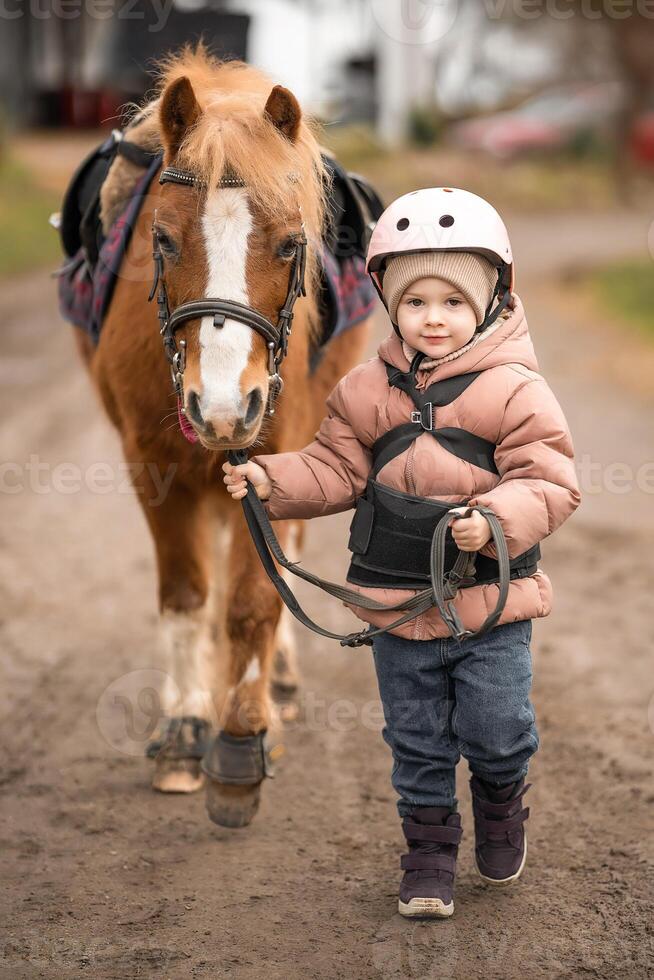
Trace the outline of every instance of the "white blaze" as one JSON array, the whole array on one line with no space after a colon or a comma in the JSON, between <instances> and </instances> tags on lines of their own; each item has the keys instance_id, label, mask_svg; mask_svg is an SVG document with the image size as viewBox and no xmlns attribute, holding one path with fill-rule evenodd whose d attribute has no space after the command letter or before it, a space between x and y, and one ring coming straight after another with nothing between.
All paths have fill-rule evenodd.
<instances>
[{"instance_id":1,"label":"white blaze","mask_svg":"<svg viewBox=\"0 0 654 980\"><path fill-rule=\"evenodd\" d=\"M202 223L208 267L207 297L231 300L249 305L246 275L246 268L248 236L252 228L252 218L248 204L246 190L242 188L214 189L208 196ZM227 318L222 328L213 327L213 317L203 317L200 329L200 371L202 384L201 411L204 416L221 415L228 417L242 414L240 378L247 365L252 343L252 330L238 321Z\"/></svg>"}]
</instances>

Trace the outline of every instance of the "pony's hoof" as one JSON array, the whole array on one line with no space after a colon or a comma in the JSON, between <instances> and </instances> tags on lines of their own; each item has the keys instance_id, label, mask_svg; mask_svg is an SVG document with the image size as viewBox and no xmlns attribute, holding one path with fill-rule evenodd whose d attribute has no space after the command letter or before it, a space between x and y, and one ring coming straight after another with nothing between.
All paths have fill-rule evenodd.
<instances>
[{"instance_id":1,"label":"pony's hoof","mask_svg":"<svg viewBox=\"0 0 654 980\"><path fill-rule=\"evenodd\" d=\"M155 762L155 770L152 782L152 789L164 793L192 793L201 789L204 784L205 777L200 768L200 760L190 759L174 759L158 758Z\"/></svg>"},{"instance_id":2,"label":"pony's hoof","mask_svg":"<svg viewBox=\"0 0 654 980\"><path fill-rule=\"evenodd\" d=\"M155 762L155 770L152 782L152 788L160 792L169 793L192 793L200 789L204 782L204 774L201 768L202 757L209 743L210 727L207 721L191 716L166 719L160 737L148 745L146 753Z\"/></svg>"},{"instance_id":3,"label":"pony's hoof","mask_svg":"<svg viewBox=\"0 0 654 980\"><path fill-rule=\"evenodd\" d=\"M206 806L209 817L216 825L232 828L239 828L247 826L251 823L259 808L261 783L244 786L223 784L208 778L206 782Z\"/></svg>"}]
</instances>

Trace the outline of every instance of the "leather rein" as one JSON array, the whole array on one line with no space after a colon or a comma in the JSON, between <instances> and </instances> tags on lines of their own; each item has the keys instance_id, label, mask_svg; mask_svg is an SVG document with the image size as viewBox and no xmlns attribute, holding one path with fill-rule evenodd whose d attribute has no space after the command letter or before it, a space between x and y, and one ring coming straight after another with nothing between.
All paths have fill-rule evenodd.
<instances>
[{"instance_id":1,"label":"leather rein","mask_svg":"<svg viewBox=\"0 0 654 980\"><path fill-rule=\"evenodd\" d=\"M189 320L211 316L216 329L222 328L228 318L242 322L262 337L268 350L268 368L269 380L267 414L274 415L276 401L283 388L280 367L287 353L296 300L301 296L306 296L305 279L307 251L307 241L303 222L301 233L295 237L295 248L290 272L288 292L275 324L257 310L235 301L209 297L180 304L171 311L165 281L164 258L156 235L156 213L152 231L153 243L154 276L148 302L152 301L156 295L161 336L166 357L170 365L172 380L182 414L184 414L183 378L186 362L186 340L181 340L177 345L176 332ZM185 186L202 187L205 183L195 174L170 166L163 169L159 178L159 184L174 183ZM218 182L217 187L245 187L245 183L235 174L227 174Z\"/></svg>"},{"instance_id":2,"label":"leather rein","mask_svg":"<svg viewBox=\"0 0 654 980\"><path fill-rule=\"evenodd\" d=\"M241 499L246 521L264 569L288 609L297 620L317 634L340 641L341 646L355 647L371 645L374 637L400 626L436 605L452 637L459 642L469 638L482 636L496 625L505 606L510 584L510 560L502 526L493 511L480 505L469 506L462 515L445 514L435 527L432 539L430 558L431 585L403 601L392 604L383 603L347 587L325 580L302 568L300 563L290 561L279 543L263 505L251 483L247 481L247 495ZM445 573L445 545L448 526L451 520L470 516L475 510L488 520L497 552L499 569L499 587L496 605L477 630L466 629L461 622L453 602L460 587L474 584L476 552L459 551L454 567ZM320 626L303 610L290 587L277 569L277 564L296 576L347 604L372 611L404 613L400 617L383 627L370 626L366 629L345 635L335 633ZM231 464L238 465L247 462L247 450L231 450L226 453Z\"/></svg>"}]
</instances>

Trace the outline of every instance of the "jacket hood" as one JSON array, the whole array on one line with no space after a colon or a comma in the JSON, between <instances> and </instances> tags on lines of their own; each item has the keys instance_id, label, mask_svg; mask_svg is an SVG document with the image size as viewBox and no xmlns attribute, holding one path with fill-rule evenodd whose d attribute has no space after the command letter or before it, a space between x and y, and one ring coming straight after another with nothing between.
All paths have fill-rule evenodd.
<instances>
[{"instance_id":1,"label":"jacket hood","mask_svg":"<svg viewBox=\"0 0 654 980\"><path fill-rule=\"evenodd\" d=\"M519 297L514 294L514 307L510 314L487 338L483 338L473 347L463 353L458 357L425 371L424 383L431 374L437 373L438 380L476 370L484 370L508 363L518 363L531 370L538 372L539 368L522 303ZM401 338L394 332L383 340L378 349L378 354L382 359L403 371L408 371L410 365L403 351ZM419 369L418 376L422 373Z\"/></svg>"}]
</instances>

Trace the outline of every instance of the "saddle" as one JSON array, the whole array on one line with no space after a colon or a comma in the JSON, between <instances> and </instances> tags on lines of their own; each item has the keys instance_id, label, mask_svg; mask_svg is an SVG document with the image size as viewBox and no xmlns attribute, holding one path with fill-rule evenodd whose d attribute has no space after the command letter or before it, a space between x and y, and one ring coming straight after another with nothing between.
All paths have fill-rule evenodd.
<instances>
[{"instance_id":1,"label":"saddle","mask_svg":"<svg viewBox=\"0 0 654 980\"><path fill-rule=\"evenodd\" d=\"M67 258L58 273L60 311L64 319L87 332L94 344L98 343L122 262L147 191L162 162L162 152L149 150L129 140L117 129L84 159L72 178L63 200L59 225L62 247ZM372 187L359 175L346 172L328 153L323 158L329 186L327 217L320 257L321 273L319 304L321 329L309 352L309 369L315 371L329 341L370 315L375 303L375 290L365 271L365 254L370 233L383 209L383 204ZM101 190L116 156L122 156L144 171L134 185L122 212L105 233L101 219Z\"/></svg>"}]
</instances>

